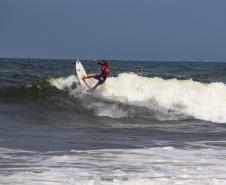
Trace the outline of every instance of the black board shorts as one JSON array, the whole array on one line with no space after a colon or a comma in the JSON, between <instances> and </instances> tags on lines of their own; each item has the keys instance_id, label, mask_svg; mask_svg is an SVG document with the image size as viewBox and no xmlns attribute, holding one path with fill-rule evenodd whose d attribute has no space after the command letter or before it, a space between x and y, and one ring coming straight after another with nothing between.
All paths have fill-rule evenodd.
<instances>
[{"instance_id":1,"label":"black board shorts","mask_svg":"<svg viewBox=\"0 0 226 185\"><path fill-rule=\"evenodd\" d=\"M104 78L104 77L100 75L96 75L94 78L98 80L98 85L101 85L105 82L106 78Z\"/></svg>"}]
</instances>

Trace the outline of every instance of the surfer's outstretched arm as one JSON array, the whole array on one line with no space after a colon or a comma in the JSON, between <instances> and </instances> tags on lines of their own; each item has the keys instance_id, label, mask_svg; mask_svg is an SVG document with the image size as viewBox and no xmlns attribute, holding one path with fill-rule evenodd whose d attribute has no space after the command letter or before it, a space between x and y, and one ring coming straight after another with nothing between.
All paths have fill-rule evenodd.
<instances>
[{"instance_id":1,"label":"surfer's outstretched arm","mask_svg":"<svg viewBox=\"0 0 226 185\"><path fill-rule=\"evenodd\" d=\"M93 63L98 64L102 66L104 65L103 61L99 61L93 60L92 59Z\"/></svg>"}]
</instances>

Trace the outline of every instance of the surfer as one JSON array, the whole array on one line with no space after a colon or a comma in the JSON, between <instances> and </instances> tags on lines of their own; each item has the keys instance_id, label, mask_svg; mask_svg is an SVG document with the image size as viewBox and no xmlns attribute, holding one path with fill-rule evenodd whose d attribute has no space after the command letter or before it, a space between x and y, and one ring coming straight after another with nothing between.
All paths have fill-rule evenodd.
<instances>
[{"instance_id":1,"label":"surfer","mask_svg":"<svg viewBox=\"0 0 226 185\"><path fill-rule=\"evenodd\" d=\"M98 86L103 84L107 78L109 74L110 70L109 63L107 60L102 60L99 62L97 62L96 60L92 61L100 65L101 67L101 73L100 75L94 74L89 74L81 79L85 81L85 79L92 78L93 78L98 80L97 84L93 87L92 86L91 91L95 90Z\"/></svg>"}]
</instances>

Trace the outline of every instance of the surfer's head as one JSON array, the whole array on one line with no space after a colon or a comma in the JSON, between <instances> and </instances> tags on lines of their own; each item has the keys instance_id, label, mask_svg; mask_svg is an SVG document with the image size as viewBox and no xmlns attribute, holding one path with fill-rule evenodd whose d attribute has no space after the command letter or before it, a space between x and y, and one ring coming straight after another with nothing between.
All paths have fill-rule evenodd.
<instances>
[{"instance_id":1,"label":"surfer's head","mask_svg":"<svg viewBox=\"0 0 226 185\"><path fill-rule=\"evenodd\" d=\"M109 62L106 60L102 60L103 65L107 67L109 67Z\"/></svg>"}]
</instances>

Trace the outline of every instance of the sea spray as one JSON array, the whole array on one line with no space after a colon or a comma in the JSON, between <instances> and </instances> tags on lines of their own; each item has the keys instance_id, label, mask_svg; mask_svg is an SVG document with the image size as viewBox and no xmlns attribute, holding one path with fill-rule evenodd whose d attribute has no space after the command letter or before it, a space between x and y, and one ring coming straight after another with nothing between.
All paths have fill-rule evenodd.
<instances>
[{"instance_id":1,"label":"sea spray","mask_svg":"<svg viewBox=\"0 0 226 185\"><path fill-rule=\"evenodd\" d=\"M226 123L226 85L220 82L210 83L204 83L193 81L192 79L186 80L170 79L166 80L162 78L156 77L152 78L140 76L136 74L132 73L122 73L115 77L109 77L105 83L105 84L97 88L97 90L90 95L109 100L113 102L119 102L125 104L139 106L149 108L153 108L153 102L164 109L178 111L182 113L193 117L197 119L221 123ZM67 78L58 78L50 82L54 85L60 89L71 86L73 82L77 82L77 78L73 75Z\"/></svg>"}]
</instances>

